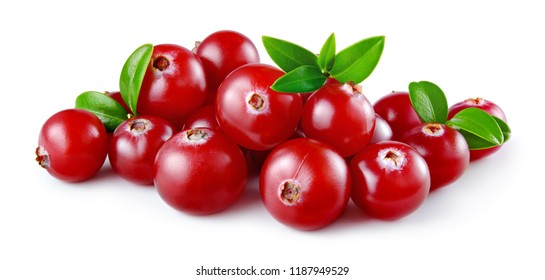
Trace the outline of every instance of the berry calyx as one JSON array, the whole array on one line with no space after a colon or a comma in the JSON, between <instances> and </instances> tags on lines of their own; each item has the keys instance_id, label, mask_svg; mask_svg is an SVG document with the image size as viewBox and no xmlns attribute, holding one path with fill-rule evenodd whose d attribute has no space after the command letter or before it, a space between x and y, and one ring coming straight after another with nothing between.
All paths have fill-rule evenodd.
<instances>
[{"instance_id":1,"label":"berry calyx","mask_svg":"<svg viewBox=\"0 0 545 280\"><path fill-rule=\"evenodd\" d=\"M258 93L250 93L249 96L248 101L248 105L250 105L250 109L255 111L258 112L265 110L267 103L265 99L266 98L265 96Z\"/></svg>"},{"instance_id":2,"label":"berry calyx","mask_svg":"<svg viewBox=\"0 0 545 280\"><path fill-rule=\"evenodd\" d=\"M160 56L153 58L152 64L154 68L155 69L159 71L163 71L167 69L170 65L170 63L169 59L164 56Z\"/></svg>"},{"instance_id":3,"label":"berry calyx","mask_svg":"<svg viewBox=\"0 0 545 280\"><path fill-rule=\"evenodd\" d=\"M286 181L281 184L279 189L280 193L280 197L283 203L287 205L293 205L297 203L298 202L301 195L301 189L300 185L296 182L292 180L288 180Z\"/></svg>"}]
</instances>

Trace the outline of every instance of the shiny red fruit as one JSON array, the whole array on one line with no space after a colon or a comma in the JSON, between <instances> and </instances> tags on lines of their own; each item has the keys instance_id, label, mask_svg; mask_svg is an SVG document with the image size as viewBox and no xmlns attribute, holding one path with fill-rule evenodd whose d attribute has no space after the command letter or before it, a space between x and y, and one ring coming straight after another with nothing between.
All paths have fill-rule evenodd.
<instances>
[{"instance_id":1,"label":"shiny red fruit","mask_svg":"<svg viewBox=\"0 0 545 280\"><path fill-rule=\"evenodd\" d=\"M274 149L266 160L261 171L260 180L260 192L263 203L271 215L283 224L302 230L314 230L327 226L339 217L348 203L350 192L350 177L347 165L342 157L329 146L315 140L299 138L284 143Z\"/></svg>"},{"instance_id":2,"label":"shiny red fruit","mask_svg":"<svg viewBox=\"0 0 545 280\"><path fill-rule=\"evenodd\" d=\"M405 132L422 123L415 111L410 100L409 93L405 92L393 92L376 101L373 107L376 113L380 116L389 124L392 131L392 140L400 140Z\"/></svg>"},{"instance_id":3,"label":"shiny red fruit","mask_svg":"<svg viewBox=\"0 0 545 280\"><path fill-rule=\"evenodd\" d=\"M176 134L161 147L156 157L154 169L154 180L155 186L162 199L173 208L191 214L202 215L215 213L223 210L234 204L242 194L246 184L247 176L246 160L239 147L222 133L208 128L197 128L185 130Z\"/></svg>"},{"instance_id":4,"label":"shiny red fruit","mask_svg":"<svg viewBox=\"0 0 545 280\"><path fill-rule=\"evenodd\" d=\"M415 211L425 201L430 189L430 173L425 160L415 149L403 143L395 141L383 141L369 146L354 157L350 163L350 169L352 180L351 196L356 205L369 215L380 219L393 220L406 216Z\"/></svg>"},{"instance_id":5,"label":"shiny red fruit","mask_svg":"<svg viewBox=\"0 0 545 280\"><path fill-rule=\"evenodd\" d=\"M165 120L161 118L153 116L139 116L125 121L118 126L111 137L110 142L108 156L111 165L113 169L117 174L125 179L138 184L149 185L153 185L153 167L156 154L159 149L175 132L175 128Z\"/></svg>"},{"instance_id":6,"label":"shiny red fruit","mask_svg":"<svg viewBox=\"0 0 545 280\"><path fill-rule=\"evenodd\" d=\"M207 92L205 74L202 64L195 54L181 46L169 44L159 45L154 47L152 57L143 80L138 100L137 113L143 115L152 115L160 117L168 121L180 130L186 118L204 104L207 96Z\"/></svg>"},{"instance_id":7,"label":"shiny red fruit","mask_svg":"<svg viewBox=\"0 0 545 280\"><path fill-rule=\"evenodd\" d=\"M469 149L466 141L460 132L454 129L438 123L427 123L415 127L404 134L402 141L416 149L425 159L429 168L431 180L431 190L445 186L455 181L463 174L469 163Z\"/></svg>"},{"instance_id":8,"label":"shiny red fruit","mask_svg":"<svg viewBox=\"0 0 545 280\"><path fill-rule=\"evenodd\" d=\"M392 130L387 122L381 117L377 114L375 114L375 128L372 137L369 142L369 144L373 144L381 141L390 140L392 139L393 134Z\"/></svg>"},{"instance_id":9,"label":"shiny red fruit","mask_svg":"<svg viewBox=\"0 0 545 280\"><path fill-rule=\"evenodd\" d=\"M211 34L196 46L195 52L202 62L206 73L206 77L209 89L215 94L216 90L228 74L240 66L251 63L260 63L259 54L253 42L247 37L239 32L227 30L223 30Z\"/></svg>"},{"instance_id":10,"label":"shiny red fruit","mask_svg":"<svg viewBox=\"0 0 545 280\"><path fill-rule=\"evenodd\" d=\"M187 119L184 125L184 129L203 127L215 129L219 129L219 125L217 122L215 115L215 107L211 105L207 105L200 108Z\"/></svg>"},{"instance_id":11,"label":"shiny red fruit","mask_svg":"<svg viewBox=\"0 0 545 280\"><path fill-rule=\"evenodd\" d=\"M348 83L344 84L331 83L323 86L312 94L305 104L303 110L301 119L303 131L307 137L321 141L331 146L344 157L351 156L364 148L369 142L372 136L375 125L375 114L373 108L367 99L362 93L360 87Z\"/></svg>"},{"instance_id":12,"label":"shiny red fruit","mask_svg":"<svg viewBox=\"0 0 545 280\"><path fill-rule=\"evenodd\" d=\"M96 174L102 166L106 158L108 147L108 139L106 130L100 119L90 112L80 109L68 109L59 112L50 117L43 125L39 134L38 147L36 150L37 162L53 176L61 180L69 182L77 182L87 180Z\"/></svg>"},{"instance_id":13,"label":"shiny red fruit","mask_svg":"<svg viewBox=\"0 0 545 280\"><path fill-rule=\"evenodd\" d=\"M497 117L505 122L507 122L506 116L501 108L497 105L491 101L485 99L479 98L470 98L463 101L455 104L450 107L448 114L448 119L450 119L460 111L467 108L478 108L488 113L493 116ZM477 160L490 155L498 151L502 145L494 147L485 149L477 150L470 150L470 160L472 161Z\"/></svg>"},{"instance_id":14,"label":"shiny red fruit","mask_svg":"<svg viewBox=\"0 0 545 280\"><path fill-rule=\"evenodd\" d=\"M231 73L224 81L218 89L216 105L216 117L222 130L239 145L252 150L265 150L270 149L290 138L295 131L299 122L302 109L302 97L298 94L289 94L276 92L270 88L273 83L285 73L272 66L261 64L249 64L239 68Z\"/></svg>"}]
</instances>

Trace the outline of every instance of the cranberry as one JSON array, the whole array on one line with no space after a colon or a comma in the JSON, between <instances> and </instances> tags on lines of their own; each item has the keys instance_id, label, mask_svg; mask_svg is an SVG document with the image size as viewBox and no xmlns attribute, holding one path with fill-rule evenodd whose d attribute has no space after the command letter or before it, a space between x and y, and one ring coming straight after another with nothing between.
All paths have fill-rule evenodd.
<instances>
[{"instance_id":1,"label":"cranberry","mask_svg":"<svg viewBox=\"0 0 545 280\"><path fill-rule=\"evenodd\" d=\"M433 190L449 184L453 182L461 176L469 164L469 149L466 141L460 132L443 124L433 123L426 123L415 127L405 133L401 141L413 147L423 156L427 163L429 168L431 180L431 190Z\"/></svg>"},{"instance_id":2,"label":"cranberry","mask_svg":"<svg viewBox=\"0 0 545 280\"><path fill-rule=\"evenodd\" d=\"M227 30L223 30L211 34L196 46L195 52L202 62L206 73L206 77L209 89L214 93L227 75L240 66L251 63L260 63L259 54L253 42L246 36L238 32Z\"/></svg>"},{"instance_id":3,"label":"cranberry","mask_svg":"<svg viewBox=\"0 0 545 280\"><path fill-rule=\"evenodd\" d=\"M205 103L207 94L205 74L203 67L199 59L190 51L178 45L166 44L162 45L158 45L154 47L152 57L145 74L139 95L137 108L138 114L159 116L170 122L179 129L183 126L185 119Z\"/></svg>"},{"instance_id":4,"label":"cranberry","mask_svg":"<svg viewBox=\"0 0 545 280\"><path fill-rule=\"evenodd\" d=\"M155 186L162 199L170 206L180 211L200 215L216 213L225 209L234 204L241 195L245 187L247 178L247 171L246 160L239 147L222 133L208 128L196 128L182 131L176 134L161 147L157 154L154 169L154 180Z\"/></svg>"},{"instance_id":5,"label":"cranberry","mask_svg":"<svg viewBox=\"0 0 545 280\"><path fill-rule=\"evenodd\" d=\"M203 127L215 129L219 129L219 125L217 122L215 115L215 107L211 105L207 105L200 108L187 119L184 125L184 129Z\"/></svg>"},{"instance_id":6,"label":"cranberry","mask_svg":"<svg viewBox=\"0 0 545 280\"><path fill-rule=\"evenodd\" d=\"M373 107L376 113L382 117L390 126L393 134L391 139L399 141L405 132L422 123L414 109L410 100L409 93L405 92L393 92L376 101Z\"/></svg>"},{"instance_id":7,"label":"cranberry","mask_svg":"<svg viewBox=\"0 0 545 280\"><path fill-rule=\"evenodd\" d=\"M96 174L102 166L106 158L108 147L108 139L106 130L100 119L90 112L80 109L68 109L59 112L50 117L43 125L39 134L38 147L36 150L37 162L53 176L61 180L69 182L77 182L87 180Z\"/></svg>"},{"instance_id":8,"label":"cranberry","mask_svg":"<svg viewBox=\"0 0 545 280\"><path fill-rule=\"evenodd\" d=\"M274 91L270 87L284 72L272 66L261 64L250 64L241 67L231 73L224 81L218 89L216 107L216 116L221 129L238 144L246 148L254 150L265 150L270 149L290 138L296 129L299 121L302 109L302 97L298 94L287 94Z\"/></svg>"},{"instance_id":9,"label":"cranberry","mask_svg":"<svg viewBox=\"0 0 545 280\"><path fill-rule=\"evenodd\" d=\"M305 104L303 110L301 120L303 130L306 136L323 142L330 145L334 148L344 157L350 156L363 149L369 142L372 136L375 125L375 114L373 108L367 99L362 93L360 87L349 83L344 84L332 83L323 86L312 94Z\"/></svg>"},{"instance_id":10,"label":"cranberry","mask_svg":"<svg viewBox=\"0 0 545 280\"><path fill-rule=\"evenodd\" d=\"M350 177L347 166L343 158L329 146L315 140L299 138L283 143L274 149L266 160L261 171L260 180L260 192L263 203L271 215L280 222L294 228L305 230L312 230L324 227L338 218L345 208L349 199L350 191Z\"/></svg>"},{"instance_id":11,"label":"cranberry","mask_svg":"<svg viewBox=\"0 0 545 280\"><path fill-rule=\"evenodd\" d=\"M366 149L358 153L352 160L350 164L350 170L352 177L352 199L358 207L371 216L381 219L392 220L401 218L415 211L425 201L430 189L430 173L425 160L415 149L403 143L395 141L383 141L366 147Z\"/></svg>"},{"instance_id":12,"label":"cranberry","mask_svg":"<svg viewBox=\"0 0 545 280\"><path fill-rule=\"evenodd\" d=\"M161 118L153 116L139 116L122 122L116 129L110 141L108 156L112 167L115 172L123 178L136 183L144 185L153 185L153 166L156 154L160 147L174 134L175 128L165 120Z\"/></svg>"},{"instance_id":13,"label":"cranberry","mask_svg":"<svg viewBox=\"0 0 545 280\"><path fill-rule=\"evenodd\" d=\"M497 105L491 101L480 98L469 98L464 101L457 103L453 105L449 108L448 119L450 119L460 111L467 108L478 108L488 113L493 116L497 117L505 122L507 122L506 116L501 108ZM494 147L485 149L477 150L470 150L470 160L472 161L477 160L490 155L498 151L502 145Z\"/></svg>"},{"instance_id":14,"label":"cranberry","mask_svg":"<svg viewBox=\"0 0 545 280\"><path fill-rule=\"evenodd\" d=\"M392 139L393 134L392 130L387 122L381 117L377 114L375 114L375 128L372 137L369 142L371 144L376 143L381 141L390 140Z\"/></svg>"}]
</instances>

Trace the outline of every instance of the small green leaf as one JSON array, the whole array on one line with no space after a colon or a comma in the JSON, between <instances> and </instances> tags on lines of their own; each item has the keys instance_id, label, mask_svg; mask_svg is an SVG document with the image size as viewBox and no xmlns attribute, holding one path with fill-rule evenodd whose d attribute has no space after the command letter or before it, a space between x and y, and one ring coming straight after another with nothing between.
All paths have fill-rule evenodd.
<instances>
[{"instance_id":1,"label":"small green leaf","mask_svg":"<svg viewBox=\"0 0 545 280\"><path fill-rule=\"evenodd\" d=\"M420 82L411 82L409 85L409 94L412 105L423 123L445 123L448 115L448 105L446 97L442 90L436 85L427 81L422 81Z\"/></svg>"},{"instance_id":2,"label":"small green leaf","mask_svg":"<svg viewBox=\"0 0 545 280\"><path fill-rule=\"evenodd\" d=\"M504 143L508 141L509 140L511 136L511 132L510 128L506 122L505 122L501 119L497 117L493 116L494 119L497 123L502 131L503 137L503 141Z\"/></svg>"},{"instance_id":3,"label":"small green leaf","mask_svg":"<svg viewBox=\"0 0 545 280\"><path fill-rule=\"evenodd\" d=\"M317 61L317 55L302 47L293 43L283 40L266 36L262 36L262 41L267 52L271 58L280 68L286 72L289 72L301 66L318 66Z\"/></svg>"},{"instance_id":4,"label":"small green leaf","mask_svg":"<svg viewBox=\"0 0 545 280\"><path fill-rule=\"evenodd\" d=\"M293 93L302 93L311 92L316 90L320 88L325 82L327 78L323 74L320 69L316 66L300 66L292 71L287 73L275 81L275 82L270 88L278 92Z\"/></svg>"},{"instance_id":5,"label":"small green leaf","mask_svg":"<svg viewBox=\"0 0 545 280\"><path fill-rule=\"evenodd\" d=\"M494 144L466 131L460 130L459 131L463 136L468 144L470 150L478 150L490 148L498 145Z\"/></svg>"},{"instance_id":6,"label":"small green leaf","mask_svg":"<svg viewBox=\"0 0 545 280\"><path fill-rule=\"evenodd\" d=\"M370 75L377 65L380 59L384 46L385 40L384 36L375 36L360 41L339 52L335 58L335 62L330 72L331 76L339 81L339 82L344 83L351 81L356 84L360 83Z\"/></svg>"},{"instance_id":7,"label":"small green leaf","mask_svg":"<svg viewBox=\"0 0 545 280\"><path fill-rule=\"evenodd\" d=\"M319 55L318 56L318 64L319 66L322 70L327 72L331 70L333 66L335 61L336 49L336 42L334 33L332 33L327 39L322 47L322 48Z\"/></svg>"},{"instance_id":8,"label":"small green leaf","mask_svg":"<svg viewBox=\"0 0 545 280\"><path fill-rule=\"evenodd\" d=\"M93 91L88 91L81 94L76 98L75 107L80 109L84 109L93 113L102 121L108 132L113 132L121 122L127 119L128 113L116 100L104 93Z\"/></svg>"},{"instance_id":9,"label":"small green leaf","mask_svg":"<svg viewBox=\"0 0 545 280\"><path fill-rule=\"evenodd\" d=\"M495 119L485 111L477 108L467 108L455 114L456 115L446 122L447 125L460 131L465 137L470 149L482 149L497 146L504 143L504 139L502 130Z\"/></svg>"},{"instance_id":10,"label":"small green leaf","mask_svg":"<svg viewBox=\"0 0 545 280\"><path fill-rule=\"evenodd\" d=\"M145 73L152 56L153 48L153 44L144 44L135 50L126 61L121 72L119 85L121 94L128 107L136 114L137 103L140 90Z\"/></svg>"}]
</instances>

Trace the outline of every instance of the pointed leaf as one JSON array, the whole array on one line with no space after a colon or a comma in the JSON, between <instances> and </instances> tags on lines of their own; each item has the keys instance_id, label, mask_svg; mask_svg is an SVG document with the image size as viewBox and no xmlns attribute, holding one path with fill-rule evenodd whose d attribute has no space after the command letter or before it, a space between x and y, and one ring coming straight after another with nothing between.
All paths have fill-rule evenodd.
<instances>
[{"instance_id":1,"label":"pointed leaf","mask_svg":"<svg viewBox=\"0 0 545 280\"><path fill-rule=\"evenodd\" d=\"M271 37L266 36L262 36L262 40L265 48L267 52L271 58L280 68L286 72L289 72L301 66L317 66L317 55L302 47L293 43L283 40Z\"/></svg>"},{"instance_id":2,"label":"pointed leaf","mask_svg":"<svg viewBox=\"0 0 545 280\"><path fill-rule=\"evenodd\" d=\"M75 107L80 109L84 109L93 113L102 121L108 132L113 132L121 122L127 119L128 113L116 100L104 93L93 91L89 91L81 94L76 98Z\"/></svg>"},{"instance_id":3,"label":"pointed leaf","mask_svg":"<svg viewBox=\"0 0 545 280\"><path fill-rule=\"evenodd\" d=\"M424 124L425 123L445 123L448 115L448 106L446 97L442 90L436 85L427 81L422 81L420 82L411 82L409 85L409 94L411 102L416 112Z\"/></svg>"},{"instance_id":4,"label":"pointed leaf","mask_svg":"<svg viewBox=\"0 0 545 280\"><path fill-rule=\"evenodd\" d=\"M334 33L332 33L328 38L322 47L322 48L318 57L318 64L319 66L322 70L327 72L331 70L333 66L335 61L336 47L336 42Z\"/></svg>"},{"instance_id":5,"label":"pointed leaf","mask_svg":"<svg viewBox=\"0 0 545 280\"><path fill-rule=\"evenodd\" d=\"M497 117L493 116L494 119L497 123L502 131L503 137L504 138L503 141L504 143L508 141L509 140L511 136L511 132L510 128L506 122L505 122L501 119Z\"/></svg>"},{"instance_id":6,"label":"pointed leaf","mask_svg":"<svg viewBox=\"0 0 545 280\"><path fill-rule=\"evenodd\" d=\"M121 94L125 102L132 111L137 114L136 109L140 90L145 73L152 56L153 48L153 44L145 44L136 49L126 61L121 72L119 85Z\"/></svg>"},{"instance_id":7,"label":"pointed leaf","mask_svg":"<svg viewBox=\"0 0 545 280\"><path fill-rule=\"evenodd\" d=\"M275 82L270 88L278 92L293 93L300 93L311 92L316 90L320 88L325 82L326 78L318 67L314 66L301 66L284 75L275 81Z\"/></svg>"},{"instance_id":8,"label":"pointed leaf","mask_svg":"<svg viewBox=\"0 0 545 280\"><path fill-rule=\"evenodd\" d=\"M351 81L356 84L360 83L370 75L377 65L380 59L384 47L385 37L383 36L375 36L360 41L339 52L335 58L335 62L330 72L331 76L342 83L345 83Z\"/></svg>"},{"instance_id":9,"label":"pointed leaf","mask_svg":"<svg viewBox=\"0 0 545 280\"><path fill-rule=\"evenodd\" d=\"M497 146L497 144L487 141L486 140L468 132L462 130L458 130L463 136L468 144L470 150L478 150L485 149Z\"/></svg>"},{"instance_id":10,"label":"pointed leaf","mask_svg":"<svg viewBox=\"0 0 545 280\"><path fill-rule=\"evenodd\" d=\"M455 114L456 115L446 122L447 125L460 131L465 137L470 149L480 149L492 147L500 145L504 143L504 139L502 130L494 118L486 112L477 108L467 108Z\"/></svg>"}]
</instances>

